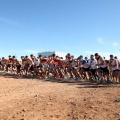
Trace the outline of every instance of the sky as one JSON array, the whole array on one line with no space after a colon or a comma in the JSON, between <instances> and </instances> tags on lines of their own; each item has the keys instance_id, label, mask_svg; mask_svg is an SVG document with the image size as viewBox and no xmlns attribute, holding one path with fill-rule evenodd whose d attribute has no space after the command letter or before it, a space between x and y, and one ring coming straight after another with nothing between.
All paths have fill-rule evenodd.
<instances>
[{"instance_id":1,"label":"sky","mask_svg":"<svg viewBox=\"0 0 120 120\"><path fill-rule=\"evenodd\" d=\"M109 58L109 55L112 54L117 55L120 59L120 4L120 0L0 0L0 57L8 57L8 55L14 55L18 58L23 55L28 55L32 54L37 55L38 52L49 51L56 51L70 53L76 57L80 55L89 56L97 52L101 55Z\"/></svg>"}]
</instances>

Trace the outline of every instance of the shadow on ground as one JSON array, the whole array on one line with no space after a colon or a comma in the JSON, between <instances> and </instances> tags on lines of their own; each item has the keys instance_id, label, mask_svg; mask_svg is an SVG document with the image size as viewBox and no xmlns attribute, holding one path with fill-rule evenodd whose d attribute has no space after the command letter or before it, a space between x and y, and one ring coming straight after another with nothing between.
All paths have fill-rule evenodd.
<instances>
[{"instance_id":1,"label":"shadow on ground","mask_svg":"<svg viewBox=\"0 0 120 120\"><path fill-rule=\"evenodd\" d=\"M18 76L14 74L12 74L0 72L0 76L2 76L6 78L22 79L27 79L38 80L44 82L49 82L64 83L70 85L77 85L77 88L105 88L116 87L120 87L120 83L116 83L106 84L100 84L92 82L85 80L75 81L77 80L71 79L64 79L66 80L52 78L46 79L40 79L35 77L29 76L24 76L26 75L20 76Z\"/></svg>"}]
</instances>

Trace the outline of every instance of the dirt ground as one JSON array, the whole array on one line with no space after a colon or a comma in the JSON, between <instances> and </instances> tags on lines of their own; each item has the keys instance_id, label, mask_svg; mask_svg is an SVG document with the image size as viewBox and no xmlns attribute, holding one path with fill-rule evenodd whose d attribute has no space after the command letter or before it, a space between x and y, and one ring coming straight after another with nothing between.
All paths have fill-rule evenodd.
<instances>
[{"instance_id":1,"label":"dirt ground","mask_svg":"<svg viewBox=\"0 0 120 120\"><path fill-rule=\"evenodd\" d=\"M120 120L120 102L115 102L116 99L120 98L120 84L99 85L83 81L78 82L67 80L59 81L61 80L43 80L23 78L19 78L11 76L0 76L0 120Z\"/></svg>"}]
</instances>

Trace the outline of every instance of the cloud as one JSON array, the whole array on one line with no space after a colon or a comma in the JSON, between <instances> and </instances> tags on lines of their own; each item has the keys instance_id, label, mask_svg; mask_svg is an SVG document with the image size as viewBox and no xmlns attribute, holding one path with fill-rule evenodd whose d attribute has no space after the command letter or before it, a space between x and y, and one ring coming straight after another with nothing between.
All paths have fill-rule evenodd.
<instances>
[{"instance_id":1,"label":"cloud","mask_svg":"<svg viewBox=\"0 0 120 120\"><path fill-rule=\"evenodd\" d=\"M114 42L112 44L113 47L117 47L119 44L120 43Z\"/></svg>"},{"instance_id":2,"label":"cloud","mask_svg":"<svg viewBox=\"0 0 120 120\"><path fill-rule=\"evenodd\" d=\"M86 54L94 54L94 52L89 51L85 51Z\"/></svg>"},{"instance_id":3,"label":"cloud","mask_svg":"<svg viewBox=\"0 0 120 120\"><path fill-rule=\"evenodd\" d=\"M102 39L103 38L98 38L97 41L99 44L106 46L108 46L108 45L112 47L118 47L119 43L115 41L111 41Z\"/></svg>"},{"instance_id":4,"label":"cloud","mask_svg":"<svg viewBox=\"0 0 120 120\"><path fill-rule=\"evenodd\" d=\"M102 38L98 38L97 41L99 44L104 44L104 42Z\"/></svg>"},{"instance_id":5,"label":"cloud","mask_svg":"<svg viewBox=\"0 0 120 120\"><path fill-rule=\"evenodd\" d=\"M18 25L18 22L11 20L1 17L0 18L0 22L6 23L12 25Z\"/></svg>"},{"instance_id":6,"label":"cloud","mask_svg":"<svg viewBox=\"0 0 120 120\"><path fill-rule=\"evenodd\" d=\"M20 50L13 50L15 49L11 50L11 53L16 53L14 54L22 53L22 51Z\"/></svg>"},{"instance_id":7,"label":"cloud","mask_svg":"<svg viewBox=\"0 0 120 120\"><path fill-rule=\"evenodd\" d=\"M40 51L32 50L25 50L26 53L38 53Z\"/></svg>"}]
</instances>

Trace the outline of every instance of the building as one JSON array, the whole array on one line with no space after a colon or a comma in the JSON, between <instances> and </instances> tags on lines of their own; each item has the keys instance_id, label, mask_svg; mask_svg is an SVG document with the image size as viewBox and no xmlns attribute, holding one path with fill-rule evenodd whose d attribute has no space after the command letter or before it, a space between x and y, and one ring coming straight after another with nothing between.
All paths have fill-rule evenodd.
<instances>
[{"instance_id":1,"label":"building","mask_svg":"<svg viewBox=\"0 0 120 120\"><path fill-rule=\"evenodd\" d=\"M38 56L41 55L44 57L47 57L53 54L57 55L55 56L63 57L64 60L66 58L64 57L68 54L66 53L54 51L47 51L45 52L40 52L39 51Z\"/></svg>"}]
</instances>

